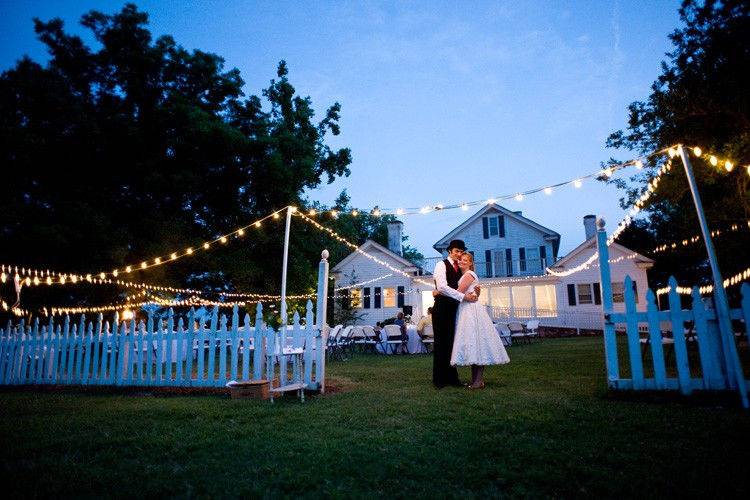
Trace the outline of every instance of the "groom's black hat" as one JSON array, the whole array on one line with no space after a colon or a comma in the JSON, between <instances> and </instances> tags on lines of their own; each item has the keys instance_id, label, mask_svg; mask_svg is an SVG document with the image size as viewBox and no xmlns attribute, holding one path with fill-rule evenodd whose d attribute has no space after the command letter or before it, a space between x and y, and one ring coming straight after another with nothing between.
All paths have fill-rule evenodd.
<instances>
[{"instance_id":1,"label":"groom's black hat","mask_svg":"<svg viewBox=\"0 0 750 500\"><path fill-rule=\"evenodd\" d=\"M450 252L452 248L457 248L463 251L466 251L466 247L464 241L462 240L455 239L450 242L448 246L447 251Z\"/></svg>"}]
</instances>

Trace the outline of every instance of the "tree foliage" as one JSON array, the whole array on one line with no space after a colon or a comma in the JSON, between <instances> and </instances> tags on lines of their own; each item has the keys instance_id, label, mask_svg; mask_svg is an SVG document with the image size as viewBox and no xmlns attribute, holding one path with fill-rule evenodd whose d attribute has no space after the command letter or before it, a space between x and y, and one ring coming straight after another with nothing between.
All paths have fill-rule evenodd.
<instances>
[{"instance_id":1,"label":"tree foliage","mask_svg":"<svg viewBox=\"0 0 750 500\"><path fill-rule=\"evenodd\" d=\"M325 137L339 134L340 105L334 102L317 122L310 97L301 97L289 81L287 64L281 60L274 78L260 96L243 94L244 83L237 69L227 69L220 55L180 47L170 35L152 39L147 14L130 3L113 15L91 11L80 22L93 33L99 45L96 50L86 45L80 37L66 33L61 19L35 20L35 30L51 56L45 66L26 57L0 75L0 159L4 166L0 194L1 260L27 266L82 273L108 271L176 250L194 247L289 204L307 208L318 205L305 199L305 191L350 174L351 153L348 148L331 149ZM281 276L283 217L247 234L243 240L146 272L133 272L127 279L214 289L277 292ZM289 293L313 290L321 248L332 247L331 239L294 220ZM121 294L120 290L60 288L28 292L27 299L33 302L104 302ZM356 241L383 234L386 220L367 217L335 221L342 234ZM331 248L337 257L342 250Z\"/></svg>"},{"instance_id":2,"label":"tree foliage","mask_svg":"<svg viewBox=\"0 0 750 500\"><path fill-rule=\"evenodd\" d=\"M734 161L737 166L729 173L721 165L714 167L707 160L707 155L692 159L695 175L711 229L725 229L736 223L745 226L744 230L723 233L715 242L724 276L728 276L748 267L747 251L750 235L746 222L750 217L750 173L744 166L750 164L750 94L747 90L746 70L750 65L750 3L734 0L697 2L693 0L684 0L679 12L682 25L669 36L675 47L662 64L662 72L652 86L647 100L633 102L629 107L628 128L611 134L607 142L608 147L627 149L645 153L677 144L700 147L705 151ZM656 246L665 242L678 242L700 233L696 213L681 163L676 157L672 171L662 178L656 194L645 207L646 218L635 223L619 240L630 247L650 255ZM651 285L663 285L669 275L675 275L683 284L700 284L710 282L705 249L702 245L680 246L678 250L654 254L657 264L651 274ZM643 191L659 165L666 160L653 160L641 173L631 178L632 184L611 180L626 192L621 204L629 207Z\"/></svg>"}]
</instances>

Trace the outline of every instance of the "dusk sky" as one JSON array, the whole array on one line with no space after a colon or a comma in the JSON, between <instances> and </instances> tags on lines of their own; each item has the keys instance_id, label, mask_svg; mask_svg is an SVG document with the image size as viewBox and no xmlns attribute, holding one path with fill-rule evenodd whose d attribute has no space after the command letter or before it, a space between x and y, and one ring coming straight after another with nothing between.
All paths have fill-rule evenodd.
<instances>
[{"instance_id":1,"label":"dusk sky","mask_svg":"<svg viewBox=\"0 0 750 500\"><path fill-rule=\"evenodd\" d=\"M670 45L666 36L678 26L678 0L591 2L351 2L141 1L136 4L150 15L150 27L155 36L170 34L185 48L215 52L225 58L227 68L238 67L246 83L245 94L261 94L282 58L288 62L291 82L302 95L310 95L319 113L336 100L342 104L342 134L328 143L353 149L352 175L308 193L310 198L329 204L346 187L355 207L415 207L490 198L575 178L596 170L610 155L625 161L633 155L607 150L603 145L609 133L626 125L628 103L647 97ZM561 255L583 241L582 217L589 213L605 216L611 231L624 214L618 205L619 191L590 180L579 189L561 187L550 196L540 194L503 204L562 235ZM0 52L0 69L8 69L24 54L43 62L48 56L33 32L32 17L64 19L67 31L79 34L90 44L93 39L77 22L91 8L114 14L124 3L112 1L0 1L0 30L4 34ZM428 256L437 255L431 245L473 212L451 211L402 217L409 242Z\"/></svg>"}]
</instances>

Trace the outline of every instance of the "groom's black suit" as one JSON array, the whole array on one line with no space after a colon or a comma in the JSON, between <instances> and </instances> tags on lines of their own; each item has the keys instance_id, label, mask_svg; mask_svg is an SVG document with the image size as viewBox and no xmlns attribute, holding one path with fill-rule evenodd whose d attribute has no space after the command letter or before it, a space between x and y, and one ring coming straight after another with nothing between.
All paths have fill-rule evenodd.
<instances>
[{"instance_id":1,"label":"groom's black suit","mask_svg":"<svg viewBox=\"0 0 750 500\"><path fill-rule=\"evenodd\" d=\"M454 341L457 309L459 302L449 296L436 295L432 313L434 338L433 377L433 382L436 387L443 387L447 385L460 385L456 368L451 366L450 362ZM449 260L445 259L446 276L447 286L456 289L463 272L459 269L456 271Z\"/></svg>"}]
</instances>

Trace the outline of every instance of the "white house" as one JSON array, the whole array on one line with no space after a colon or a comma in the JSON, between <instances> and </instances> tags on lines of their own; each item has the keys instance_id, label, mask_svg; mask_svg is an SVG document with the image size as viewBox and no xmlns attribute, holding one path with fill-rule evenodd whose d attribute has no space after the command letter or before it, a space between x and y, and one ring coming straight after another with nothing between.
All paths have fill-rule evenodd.
<instances>
[{"instance_id":1,"label":"white house","mask_svg":"<svg viewBox=\"0 0 750 500\"><path fill-rule=\"evenodd\" d=\"M570 275L565 273L585 262L596 252L595 218L592 214L584 217L585 241L559 260L560 234L523 216L521 212L511 211L497 204L488 204L482 208L435 243L434 247L443 257L427 258L417 266L401 256L401 222L389 225L389 249L369 240L359 248L408 273L409 277L399 275L354 251L332 269L337 287L378 278L389 272L393 275L352 290L354 301L365 315L361 322L371 324L393 316L405 306L410 310L415 321L433 304L432 287L416 282L417 279L432 282L430 274L436 262L447 256L447 246L452 239L462 239L475 258L475 265L482 287L481 301L488 306L495 318L541 318L546 325L584 328L601 328L601 291L598 260ZM639 306L645 307L645 294L648 287L647 270L655 264L653 260L615 243L609 246L614 308L623 310L624 278L628 274L633 280Z\"/></svg>"},{"instance_id":2,"label":"white house","mask_svg":"<svg viewBox=\"0 0 750 500\"><path fill-rule=\"evenodd\" d=\"M433 247L445 258L447 254L447 247L451 240L460 239L464 241L468 249L474 256L477 275L481 278L540 275L544 273L544 269L556 261L560 242L559 234L523 216L521 211L511 211L497 204L487 204L478 211L435 243Z\"/></svg>"},{"instance_id":3,"label":"white house","mask_svg":"<svg viewBox=\"0 0 750 500\"><path fill-rule=\"evenodd\" d=\"M433 287L414 280L419 280L432 283L431 276L423 276L423 269L402 257L401 237L403 224L398 221L388 225L389 239L389 249L369 239L358 248L408 275L409 277L391 270L357 252L351 253L331 269L331 273L335 280L335 287L349 286L359 283L363 285L349 289L352 306L358 308L358 313L362 316L358 323L374 325L376 322L395 317L400 310L412 314L415 320L422 316L422 291L432 300L431 291Z\"/></svg>"}]
</instances>

